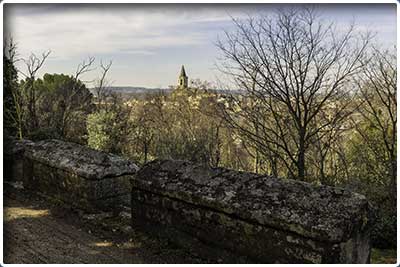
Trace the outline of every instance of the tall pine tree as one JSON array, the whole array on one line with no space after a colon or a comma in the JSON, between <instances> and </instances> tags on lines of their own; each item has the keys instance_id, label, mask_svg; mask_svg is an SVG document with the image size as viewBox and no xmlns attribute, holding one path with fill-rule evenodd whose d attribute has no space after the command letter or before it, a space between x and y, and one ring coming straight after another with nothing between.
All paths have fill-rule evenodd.
<instances>
[{"instance_id":1,"label":"tall pine tree","mask_svg":"<svg viewBox=\"0 0 400 267\"><path fill-rule=\"evenodd\" d=\"M3 116L4 128L9 134L13 135L17 134L17 128L15 124L15 119L17 116L15 101L15 95L18 89L18 73L16 68L14 64L16 59L15 60L16 52L16 47L14 43L10 39L10 42L4 45L3 58L3 107Z\"/></svg>"}]
</instances>

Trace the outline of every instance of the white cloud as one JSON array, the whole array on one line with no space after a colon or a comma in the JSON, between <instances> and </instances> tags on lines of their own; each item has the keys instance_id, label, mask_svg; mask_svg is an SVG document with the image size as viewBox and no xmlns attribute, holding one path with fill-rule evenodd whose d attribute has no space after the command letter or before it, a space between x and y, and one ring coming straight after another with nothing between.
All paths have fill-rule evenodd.
<instances>
[{"instance_id":1,"label":"white cloud","mask_svg":"<svg viewBox=\"0 0 400 267\"><path fill-rule=\"evenodd\" d=\"M135 54L154 54L157 48L176 46L195 45L208 41L206 33L194 30L185 31L190 23L215 22L230 19L227 14L219 12L210 12L210 10L198 10L185 11L173 9L164 11L154 8L150 9L110 10L93 8L93 10L83 9L70 10L53 12L27 13L10 12L8 20L9 25L8 32L17 41L20 54L25 56L33 52L38 53L49 48L58 59L101 54L113 54L121 52Z\"/></svg>"},{"instance_id":2,"label":"white cloud","mask_svg":"<svg viewBox=\"0 0 400 267\"><path fill-rule=\"evenodd\" d=\"M32 52L39 54L47 49L51 49L52 53L41 72L71 73L79 62L87 56L106 59L115 59L112 69L116 69L112 78L122 84L143 85L153 87L160 83L164 85L171 84L171 76L175 81L174 71L170 68L193 62L193 71L197 77L213 80L213 62L218 55L213 43L217 35L222 33L223 29L229 29L231 17L246 17L260 12L264 13L272 11L281 5L173 5L144 5L136 4L114 5L98 5L92 4L82 5L38 4L34 5L16 4L9 4L9 8L5 9L6 29L18 44L18 51L21 57L27 57ZM321 4L322 18L337 23L337 31L342 34L355 14L355 21L358 26L357 30L361 32L368 30L378 33L377 40L391 44L396 42L395 11L390 13L373 9L367 14L356 7L351 10L343 8L335 10ZM184 53L172 54L184 46ZM99 73L95 72L88 74L88 80Z\"/></svg>"},{"instance_id":3,"label":"white cloud","mask_svg":"<svg viewBox=\"0 0 400 267\"><path fill-rule=\"evenodd\" d=\"M260 8L244 8L240 6L230 6L224 7L201 5L193 7L174 5L167 6L135 5L127 5L115 8L107 6L82 6L51 5L23 6L15 6L6 13L8 17L8 32L17 41L20 54L25 57L32 52L39 53L50 48L57 59L65 59L90 55L125 53L145 55L154 55L157 49L178 46L199 45L210 41L205 31L194 27L194 25L205 24L217 24L224 21L229 21L231 16L236 17L245 16L249 13L260 12ZM365 25L371 30L376 27L377 32L382 32L386 29L381 24L373 24L369 21L369 25ZM265 12L272 9L261 9ZM363 26L357 29L362 30Z\"/></svg>"}]
</instances>

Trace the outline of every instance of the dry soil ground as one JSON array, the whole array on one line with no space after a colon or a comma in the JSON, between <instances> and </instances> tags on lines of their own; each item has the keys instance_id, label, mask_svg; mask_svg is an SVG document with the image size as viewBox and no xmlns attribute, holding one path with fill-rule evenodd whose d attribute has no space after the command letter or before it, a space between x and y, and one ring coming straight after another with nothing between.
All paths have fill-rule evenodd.
<instances>
[{"instance_id":1,"label":"dry soil ground","mask_svg":"<svg viewBox=\"0 0 400 267\"><path fill-rule=\"evenodd\" d=\"M189 254L181 249L177 248L160 238L154 238L129 227L129 222L125 221L119 217L103 214L96 216L89 215L67 207L60 203L56 204L42 196L34 195L28 192L5 185L4 208L4 263L91 263L95 264L104 263L205 263L206 261Z\"/></svg>"}]
</instances>

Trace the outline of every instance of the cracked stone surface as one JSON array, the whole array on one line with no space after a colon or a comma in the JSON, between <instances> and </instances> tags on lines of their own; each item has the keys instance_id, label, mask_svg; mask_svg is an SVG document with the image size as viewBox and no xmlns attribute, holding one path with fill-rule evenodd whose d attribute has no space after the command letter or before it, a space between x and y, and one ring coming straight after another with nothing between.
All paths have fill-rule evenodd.
<instances>
[{"instance_id":1,"label":"cracked stone surface","mask_svg":"<svg viewBox=\"0 0 400 267\"><path fill-rule=\"evenodd\" d=\"M268 247L281 257L297 255L292 259L307 262L342 262L369 261L369 232L371 216L369 203L364 196L336 187L314 185L304 182L230 170L222 168L209 168L185 161L155 160L142 167L131 181L133 187L132 198L138 207L145 206L136 216L176 228L190 226L189 232L200 238L208 233L212 233L215 227L223 226L214 234L221 235L237 234L237 239L252 245L254 249L259 246L260 252ZM225 240L223 246L229 246L229 241ZM274 241L261 241L263 237ZM208 228L202 224L208 222ZM230 247L235 249L235 243ZM283 252L275 248L280 247Z\"/></svg>"},{"instance_id":2,"label":"cracked stone surface","mask_svg":"<svg viewBox=\"0 0 400 267\"><path fill-rule=\"evenodd\" d=\"M25 151L25 156L30 159L47 165L59 169L76 174L77 175L88 179L97 180L109 177L114 177L124 175L134 174L138 170L138 166L132 162L113 154L97 151L81 145L72 143L65 142L53 139L51 140L45 140L37 142Z\"/></svg>"},{"instance_id":3,"label":"cracked stone surface","mask_svg":"<svg viewBox=\"0 0 400 267\"><path fill-rule=\"evenodd\" d=\"M9 164L13 166L8 172L9 176L13 176L16 180L22 179L25 187L54 197L82 208L93 209L113 209L130 203L130 176L134 174L138 169L137 165L130 161L116 155L94 150L81 145L52 139L53 140L44 140L33 143L28 141L20 141L9 144L16 148L22 147L23 153L22 157L12 157ZM14 171L17 166L21 170L18 172Z\"/></svg>"},{"instance_id":4,"label":"cracked stone surface","mask_svg":"<svg viewBox=\"0 0 400 267\"><path fill-rule=\"evenodd\" d=\"M261 224L274 226L291 231L323 241L338 242L348 239L353 232L353 228L366 223L368 212L368 202L364 196L341 188L326 186L320 186L294 180L276 178L260 175L229 170L221 168L211 169L184 161L157 160L146 165L138 172L134 181L134 186L148 190L155 191L159 194L177 198L193 204L199 204Z\"/></svg>"},{"instance_id":5,"label":"cracked stone surface","mask_svg":"<svg viewBox=\"0 0 400 267\"><path fill-rule=\"evenodd\" d=\"M28 140L18 140L14 138L7 136L5 136L4 139L4 154L8 156L12 156L22 154L25 152L26 148L33 146L34 144L32 141Z\"/></svg>"}]
</instances>

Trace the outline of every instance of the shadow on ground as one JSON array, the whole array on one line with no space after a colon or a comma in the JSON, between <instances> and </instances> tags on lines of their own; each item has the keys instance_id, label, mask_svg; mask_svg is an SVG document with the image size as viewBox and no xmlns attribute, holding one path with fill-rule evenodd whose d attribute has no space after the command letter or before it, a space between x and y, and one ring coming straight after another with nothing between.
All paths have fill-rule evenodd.
<instances>
[{"instance_id":1,"label":"shadow on ground","mask_svg":"<svg viewBox=\"0 0 400 267\"><path fill-rule=\"evenodd\" d=\"M129 220L110 214L86 214L81 211L73 209L59 202L52 201L45 197L32 194L21 189L15 189L5 183L4 210L4 263L91 263L95 264L142 263L207 263L207 261L189 254L183 249L174 246L164 239L151 237L144 233L130 228Z\"/></svg>"}]
</instances>

